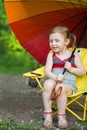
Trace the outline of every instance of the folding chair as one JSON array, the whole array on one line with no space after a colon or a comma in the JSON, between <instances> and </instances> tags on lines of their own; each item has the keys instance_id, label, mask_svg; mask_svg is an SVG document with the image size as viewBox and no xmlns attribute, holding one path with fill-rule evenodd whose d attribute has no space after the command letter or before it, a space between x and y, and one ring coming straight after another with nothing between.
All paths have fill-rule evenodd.
<instances>
[{"instance_id":1,"label":"folding chair","mask_svg":"<svg viewBox=\"0 0 87 130\"><path fill-rule=\"evenodd\" d=\"M87 73L85 76L77 77L77 81L76 82L77 86L77 90L75 94L72 94L72 95L68 97L68 101L67 103L66 110L67 110L78 119L83 121L86 120L87 104ZM41 79L45 77L44 68L46 67L44 66L41 67L33 71L29 72L23 74L23 76L33 78L31 79L35 79L38 84L39 87L41 92L43 92L43 86L40 80ZM83 113L79 114L76 112L74 111L76 110L71 108L72 104L73 104L75 103L79 106L79 110L81 107L81 112ZM57 114L58 110L57 109L57 105L56 107L54 100L52 106L53 110L55 110L53 113L53 115ZM87 48L86 50L86 56L87 54ZM81 57L83 61L84 58ZM87 65L86 63L85 66Z\"/></svg>"},{"instance_id":2,"label":"folding chair","mask_svg":"<svg viewBox=\"0 0 87 130\"><path fill-rule=\"evenodd\" d=\"M77 89L76 93L68 97L69 100L67 104L66 109L73 115L80 120L84 121L85 119L86 121L86 116L87 112L86 114L87 110L87 75L83 77L77 77ZM74 109L73 111L72 108L69 108L71 104L72 104L75 103L78 105L76 106L80 108L78 109L82 108L81 111L83 113L77 114ZM82 83L85 85L80 84ZM85 79L85 83L84 81Z\"/></svg>"},{"instance_id":3,"label":"folding chair","mask_svg":"<svg viewBox=\"0 0 87 130\"><path fill-rule=\"evenodd\" d=\"M43 86L41 82L40 83L40 79L44 78L45 76L44 70L45 66L43 66L33 71L29 72L23 74L24 77L28 77L36 80L36 82L37 82L41 92L43 92Z\"/></svg>"}]
</instances>

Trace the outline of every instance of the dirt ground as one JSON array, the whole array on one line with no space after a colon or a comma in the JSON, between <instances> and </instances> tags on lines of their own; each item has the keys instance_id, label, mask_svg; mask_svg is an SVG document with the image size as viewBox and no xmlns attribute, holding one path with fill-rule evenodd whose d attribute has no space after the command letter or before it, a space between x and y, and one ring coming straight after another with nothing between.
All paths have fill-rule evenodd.
<instances>
[{"instance_id":1,"label":"dirt ground","mask_svg":"<svg viewBox=\"0 0 87 130\"><path fill-rule=\"evenodd\" d=\"M20 121L28 122L31 123L36 120L41 121L43 120L43 107L41 94L38 87L37 88L33 88L28 85L28 79L24 77L20 76L14 76L4 75L0 75L0 116L3 117L9 116ZM80 124L78 120L68 112L67 113L67 118L69 122L69 125L71 128L76 127L80 127ZM54 117L55 124L57 124L57 117ZM74 108L80 113L82 113L83 112L79 111L77 107ZM83 130L87 130L87 127L86 129Z\"/></svg>"}]
</instances>

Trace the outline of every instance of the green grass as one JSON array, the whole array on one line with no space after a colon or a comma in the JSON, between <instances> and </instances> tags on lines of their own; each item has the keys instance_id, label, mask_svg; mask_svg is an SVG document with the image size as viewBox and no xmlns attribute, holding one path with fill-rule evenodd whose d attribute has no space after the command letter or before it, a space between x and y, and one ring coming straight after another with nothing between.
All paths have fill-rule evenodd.
<instances>
[{"instance_id":1,"label":"green grass","mask_svg":"<svg viewBox=\"0 0 87 130\"><path fill-rule=\"evenodd\" d=\"M4 118L0 118L0 130L40 130L41 126L42 128L43 121L39 120L41 121L37 120L36 122L36 120L31 123L27 123L23 121L18 121L9 117L5 117L7 118L2 119ZM87 121L80 121L78 127L76 128L68 128L68 130L86 130L87 128ZM58 128L54 127L53 129L48 128L48 129L45 130L61 130ZM66 129L61 129L64 130Z\"/></svg>"},{"instance_id":2,"label":"green grass","mask_svg":"<svg viewBox=\"0 0 87 130\"><path fill-rule=\"evenodd\" d=\"M1 54L0 57L1 57L0 64L0 74L4 74L15 75L20 75L24 73L35 69L41 66L35 59L26 52L22 53L23 52L13 52L10 54L6 53L8 54Z\"/></svg>"},{"instance_id":3,"label":"green grass","mask_svg":"<svg viewBox=\"0 0 87 130\"><path fill-rule=\"evenodd\" d=\"M0 130L38 130L39 129L41 124L43 123L40 122L33 122L33 124L32 125L23 121L21 121L21 122L14 119L12 119L9 117L8 117L4 119L1 118L0 121ZM39 126L39 127L38 128L38 126Z\"/></svg>"}]
</instances>

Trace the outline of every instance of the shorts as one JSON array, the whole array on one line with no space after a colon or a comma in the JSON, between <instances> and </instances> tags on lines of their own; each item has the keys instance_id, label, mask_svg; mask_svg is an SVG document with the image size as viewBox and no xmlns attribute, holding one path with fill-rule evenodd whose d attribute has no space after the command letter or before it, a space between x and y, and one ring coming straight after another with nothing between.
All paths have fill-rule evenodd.
<instances>
[{"instance_id":1,"label":"shorts","mask_svg":"<svg viewBox=\"0 0 87 130\"><path fill-rule=\"evenodd\" d=\"M71 85L72 87L73 92L74 94L77 88L76 85L76 75L73 74L67 71L64 73L65 78L64 76L64 78L62 82L62 83ZM58 68L54 69L53 68L53 73L57 75L63 72L63 71L62 67L61 69L56 69Z\"/></svg>"},{"instance_id":2,"label":"shorts","mask_svg":"<svg viewBox=\"0 0 87 130\"><path fill-rule=\"evenodd\" d=\"M68 80L65 79L61 82L65 84L71 85L72 90L72 94L74 94L75 93L77 88L76 85L75 81L71 80L66 79Z\"/></svg>"}]
</instances>

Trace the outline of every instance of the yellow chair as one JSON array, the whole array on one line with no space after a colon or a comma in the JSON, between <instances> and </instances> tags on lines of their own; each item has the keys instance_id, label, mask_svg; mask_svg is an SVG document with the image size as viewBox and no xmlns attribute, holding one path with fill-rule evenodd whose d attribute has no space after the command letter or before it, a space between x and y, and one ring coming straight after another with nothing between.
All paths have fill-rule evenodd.
<instances>
[{"instance_id":1,"label":"yellow chair","mask_svg":"<svg viewBox=\"0 0 87 130\"><path fill-rule=\"evenodd\" d=\"M44 68L46 67L44 66L41 67L33 71L29 72L23 74L24 77L28 77L34 79L35 79L38 84L38 85L40 88L41 93L43 90L43 88L42 84L39 79L41 79L45 77Z\"/></svg>"},{"instance_id":2,"label":"yellow chair","mask_svg":"<svg viewBox=\"0 0 87 130\"><path fill-rule=\"evenodd\" d=\"M66 108L68 111L78 119L83 121L86 120L87 104L87 73L85 76L77 77L77 83L76 81L77 85L77 89L76 93L71 95L71 96L68 97L68 100ZM41 79L45 77L44 68L46 67L44 66L41 67L33 71L22 74L24 75L22 76L29 77L36 80L40 89L41 92L43 92L43 86L40 80ZM79 106L79 110L81 106L82 110L82 116L80 116L81 114L80 115L75 112L76 111L72 109L71 104L72 104L75 103ZM53 112L53 115L57 114L58 111L54 101L53 100L52 108L56 110ZM83 62L86 67L87 68L87 62L86 64L87 60L87 50L86 48L86 53L85 57L83 58L82 56L81 59L84 60ZM86 58L86 62L84 63L85 59L84 58ZM85 49L81 49L79 50L83 50ZM87 71L87 69L85 70Z\"/></svg>"},{"instance_id":3,"label":"yellow chair","mask_svg":"<svg viewBox=\"0 0 87 130\"><path fill-rule=\"evenodd\" d=\"M69 99L69 100L66 107L67 110L80 120L86 120L86 116L87 106L87 86L85 86L79 87L78 85L78 89L75 94L72 95L68 97ZM23 74L23 76L28 77L29 77L36 80L38 84L38 85L40 88L41 93L43 90L43 86L39 79L44 78L45 77L44 70L45 66L44 66L40 68L35 70L35 71L28 72ZM73 103L74 103L74 102L78 104L79 106L79 107L83 108L83 115L81 118L80 115L76 114L73 110L70 110L72 109L68 107ZM84 102L82 103L79 101L77 100L83 97L82 96L86 97L84 98ZM54 108L52 109L58 110L56 108L54 102L52 107ZM57 112L56 110L54 113L54 115L58 113ZM87 79L87 76L84 77Z\"/></svg>"}]
</instances>

